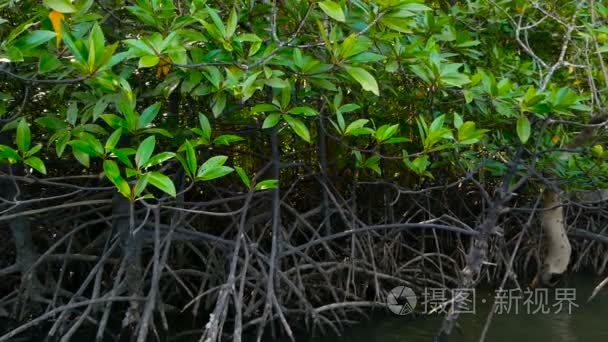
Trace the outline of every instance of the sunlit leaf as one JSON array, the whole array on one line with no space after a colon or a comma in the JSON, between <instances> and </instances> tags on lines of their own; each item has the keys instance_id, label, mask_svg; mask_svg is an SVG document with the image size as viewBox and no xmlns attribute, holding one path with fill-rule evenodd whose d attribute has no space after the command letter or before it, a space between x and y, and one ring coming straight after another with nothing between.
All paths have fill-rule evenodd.
<instances>
[{"instance_id":1,"label":"sunlit leaf","mask_svg":"<svg viewBox=\"0 0 608 342\"><path fill-rule=\"evenodd\" d=\"M154 150L156 142L155 136L150 136L142 141L139 146L136 153L135 158L135 162L138 168L140 168L147 163Z\"/></svg>"},{"instance_id":2,"label":"sunlit leaf","mask_svg":"<svg viewBox=\"0 0 608 342\"><path fill-rule=\"evenodd\" d=\"M336 20L341 22L345 22L345 16L343 11L339 4L333 1L327 0L319 2L319 6L327 15Z\"/></svg>"},{"instance_id":3,"label":"sunlit leaf","mask_svg":"<svg viewBox=\"0 0 608 342\"><path fill-rule=\"evenodd\" d=\"M521 141L521 142L525 144L528 140L530 136L531 132L531 128L530 123L528 119L525 115L521 115L517 120L516 129L518 136Z\"/></svg>"},{"instance_id":4,"label":"sunlit leaf","mask_svg":"<svg viewBox=\"0 0 608 342\"><path fill-rule=\"evenodd\" d=\"M16 139L16 143L18 148L20 152L24 153L29 150L31 142L31 134L29 126L25 120L26 119L21 119L17 127Z\"/></svg>"},{"instance_id":5,"label":"sunlit leaf","mask_svg":"<svg viewBox=\"0 0 608 342\"><path fill-rule=\"evenodd\" d=\"M174 185L170 178L163 174L159 172L154 171L149 173L148 179L148 183L152 185L173 197L177 196L176 195L176 190Z\"/></svg>"},{"instance_id":6,"label":"sunlit leaf","mask_svg":"<svg viewBox=\"0 0 608 342\"><path fill-rule=\"evenodd\" d=\"M373 93L377 96L379 96L379 90L378 85L375 79L369 72L362 68L349 66L344 66L344 68L350 76L354 78L362 87L365 90L369 91Z\"/></svg>"},{"instance_id":7,"label":"sunlit leaf","mask_svg":"<svg viewBox=\"0 0 608 342\"><path fill-rule=\"evenodd\" d=\"M30 166L39 172L43 174L46 174L46 168L44 164L40 158L33 156L24 160L24 163Z\"/></svg>"},{"instance_id":8,"label":"sunlit leaf","mask_svg":"<svg viewBox=\"0 0 608 342\"><path fill-rule=\"evenodd\" d=\"M285 120L298 136L299 136L304 140L308 142L310 142L310 133L308 129L304 123L299 119L291 116L289 115L284 115L283 117Z\"/></svg>"}]
</instances>

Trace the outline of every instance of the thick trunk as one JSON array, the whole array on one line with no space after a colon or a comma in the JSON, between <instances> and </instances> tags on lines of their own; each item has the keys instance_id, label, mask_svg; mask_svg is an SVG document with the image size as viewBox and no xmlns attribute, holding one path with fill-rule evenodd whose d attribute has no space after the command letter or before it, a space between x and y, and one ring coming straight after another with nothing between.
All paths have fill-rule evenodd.
<instances>
[{"instance_id":1,"label":"thick trunk","mask_svg":"<svg viewBox=\"0 0 608 342\"><path fill-rule=\"evenodd\" d=\"M532 283L532 287L543 286L554 286L556 281L555 277L564 273L567 269L570 260L571 252L571 246L567 236L566 228L564 222L563 207L558 193L547 189L544 194L544 210L541 214L541 226L545 235L546 247L546 254L539 272Z\"/></svg>"}]
</instances>

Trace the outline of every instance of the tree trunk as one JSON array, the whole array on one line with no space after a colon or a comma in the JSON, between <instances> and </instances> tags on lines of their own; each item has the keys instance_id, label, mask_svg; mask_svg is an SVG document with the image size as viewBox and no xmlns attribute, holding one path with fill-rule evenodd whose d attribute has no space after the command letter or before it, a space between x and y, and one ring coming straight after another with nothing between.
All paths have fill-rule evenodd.
<instances>
[{"instance_id":1,"label":"tree trunk","mask_svg":"<svg viewBox=\"0 0 608 342\"><path fill-rule=\"evenodd\" d=\"M531 287L546 286L554 286L556 282L555 276L563 274L567 269L570 260L571 252L571 245L568 239L564 220L563 207L558 193L547 189L544 194L544 209L541 214L541 226L545 235L546 247L546 254L539 272L536 276L532 283Z\"/></svg>"}]
</instances>

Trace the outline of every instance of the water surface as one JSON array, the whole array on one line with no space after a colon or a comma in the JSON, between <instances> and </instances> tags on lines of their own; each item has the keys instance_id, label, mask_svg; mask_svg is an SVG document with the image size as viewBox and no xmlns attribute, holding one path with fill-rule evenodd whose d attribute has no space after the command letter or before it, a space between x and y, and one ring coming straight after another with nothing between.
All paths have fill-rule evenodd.
<instances>
[{"instance_id":1,"label":"water surface","mask_svg":"<svg viewBox=\"0 0 608 342\"><path fill-rule=\"evenodd\" d=\"M549 309L550 313L532 312L542 304L540 298L527 306L522 305L525 298L519 301L519 312L515 314L513 305L509 311L503 305L503 313L495 314L486 338L486 342L608 342L608 286L590 302L586 302L593 289L602 279L591 277L576 277L560 285L561 288L576 288L576 298L574 302L579 307L572 307L569 314L565 308L559 313L554 291L549 292L547 305L542 307ZM443 317L439 315L396 316L386 310L374 313L371 320L349 328L342 337L330 336L308 339L317 342L339 342L343 341L356 342L422 342L432 341ZM465 342L478 341L488 314L492 308L495 292L488 289L476 290L476 300L475 313L462 314L458 328L447 341L451 342Z\"/></svg>"}]
</instances>

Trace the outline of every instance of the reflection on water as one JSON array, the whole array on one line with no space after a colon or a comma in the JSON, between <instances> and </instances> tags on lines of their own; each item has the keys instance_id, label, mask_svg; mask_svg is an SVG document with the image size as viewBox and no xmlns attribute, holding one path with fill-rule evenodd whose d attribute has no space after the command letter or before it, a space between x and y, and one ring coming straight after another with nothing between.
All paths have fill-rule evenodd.
<instances>
[{"instance_id":1,"label":"reflection on water","mask_svg":"<svg viewBox=\"0 0 608 342\"><path fill-rule=\"evenodd\" d=\"M552 305L556 303L553 291L549 296L548 307L551 307L550 313L527 314L527 310L521 303L517 314L512 310L495 315L486 338L487 342L603 342L608 341L608 289L603 290L592 302L586 302L594 287L601 279L586 277L579 277L570 280L560 287L576 288L576 303L579 307L573 307L570 315L565 308L560 314ZM342 337L329 336L311 339L316 342L338 342L342 341L357 342L431 342L441 322L443 316L429 315L415 317L390 315L385 312L376 314L369 321L348 329ZM451 342L465 342L478 341L488 313L492 308L494 291L477 289L476 296L475 314L463 314L459 320L460 326L447 341ZM305 337L302 341L311 340Z\"/></svg>"}]
</instances>

